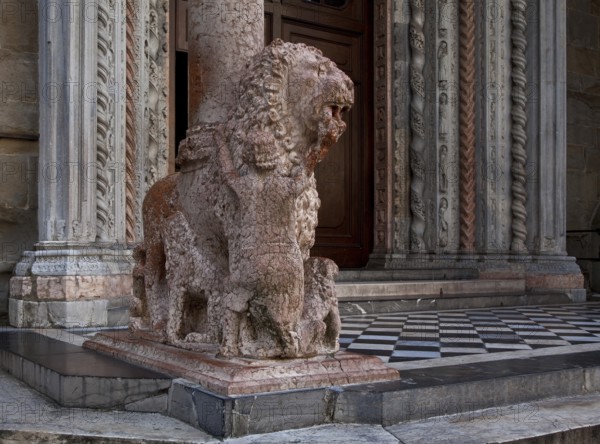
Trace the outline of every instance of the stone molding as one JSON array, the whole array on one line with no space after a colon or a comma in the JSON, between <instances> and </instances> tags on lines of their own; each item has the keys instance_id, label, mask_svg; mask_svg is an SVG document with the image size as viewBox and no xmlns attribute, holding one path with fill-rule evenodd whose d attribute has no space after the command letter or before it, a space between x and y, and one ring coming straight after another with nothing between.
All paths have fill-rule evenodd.
<instances>
[{"instance_id":1,"label":"stone molding","mask_svg":"<svg viewBox=\"0 0 600 444\"><path fill-rule=\"evenodd\" d=\"M390 251L394 237L391 227L391 220L393 216L392 202L398 197L393 187L402 179L396 174L392 174L390 167L396 152L392 152L391 134L392 130L392 118L394 111L392 107L392 69L390 61L393 44L392 35L392 25L391 21L393 4L392 0L377 0L374 5L374 51L375 123L374 159L375 167L375 202L374 251Z\"/></svg>"}]
</instances>

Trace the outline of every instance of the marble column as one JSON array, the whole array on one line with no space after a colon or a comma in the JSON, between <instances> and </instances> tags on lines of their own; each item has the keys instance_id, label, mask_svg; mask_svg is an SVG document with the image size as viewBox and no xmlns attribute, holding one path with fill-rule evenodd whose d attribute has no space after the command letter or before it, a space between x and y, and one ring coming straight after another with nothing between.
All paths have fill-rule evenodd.
<instances>
[{"instance_id":1,"label":"marble column","mask_svg":"<svg viewBox=\"0 0 600 444\"><path fill-rule=\"evenodd\" d=\"M528 20L527 36L532 50L529 54L528 88L527 95L529 99L527 134L528 139L526 172L527 206L527 247L536 260L527 264L528 284L535 287L552 288L568 288L583 287L583 278L574 257L567 257L566 248L566 96L566 0L550 0L529 4L528 17L533 15L537 20Z\"/></svg>"},{"instance_id":2,"label":"marble column","mask_svg":"<svg viewBox=\"0 0 600 444\"><path fill-rule=\"evenodd\" d=\"M125 239L125 179L124 175L125 139L124 113L125 57L125 1L101 2L84 0L77 2L63 0L52 3L51 8L44 2L39 3L40 156L39 161L39 241L32 251L27 251L17 265L10 285L9 318L12 325L20 327L56 327L101 326L109 324L109 309L113 306L125 305L131 292L131 251Z\"/></svg>"},{"instance_id":3,"label":"marble column","mask_svg":"<svg viewBox=\"0 0 600 444\"><path fill-rule=\"evenodd\" d=\"M239 79L240 73L252 56L259 52L264 46L264 0L249 0L242 2L235 0L189 0L189 123L191 127L201 124L208 124L226 121L227 106L230 102Z\"/></svg>"}]
</instances>

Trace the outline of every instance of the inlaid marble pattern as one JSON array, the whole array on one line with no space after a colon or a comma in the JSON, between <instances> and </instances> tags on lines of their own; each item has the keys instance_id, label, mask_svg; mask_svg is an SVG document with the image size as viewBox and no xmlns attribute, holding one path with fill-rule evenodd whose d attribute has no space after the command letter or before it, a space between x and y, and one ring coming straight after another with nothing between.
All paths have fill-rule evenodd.
<instances>
[{"instance_id":1,"label":"inlaid marble pattern","mask_svg":"<svg viewBox=\"0 0 600 444\"><path fill-rule=\"evenodd\" d=\"M391 363L457 356L523 350L531 350L540 348L583 344L600 343L600 302L574 305L540 306L480 309L433 312L378 314L358 316L347 316L342 319L342 329L340 333L340 349L365 354L376 355L386 363Z\"/></svg>"}]
</instances>

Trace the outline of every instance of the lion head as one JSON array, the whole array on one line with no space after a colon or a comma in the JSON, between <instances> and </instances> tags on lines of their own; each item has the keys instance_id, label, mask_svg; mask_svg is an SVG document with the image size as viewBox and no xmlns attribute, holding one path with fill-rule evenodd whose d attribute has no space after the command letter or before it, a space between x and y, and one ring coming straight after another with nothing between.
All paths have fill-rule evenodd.
<instances>
[{"instance_id":1,"label":"lion head","mask_svg":"<svg viewBox=\"0 0 600 444\"><path fill-rule=\"evenodd\" d=\"M332 61L323 56L318 49L302 44L285 43L277 39L249 62L245 75L239 85L238 98L228 123L229 144L235 167L243 174L243 169L253 167L270 170L277 169L284 175L294 175L302 172L308 176L312 174L317 163L323 159L332 145L336 142L346 128L341 115L353 105L353 83Z\"/></svg>"}]
</instances>

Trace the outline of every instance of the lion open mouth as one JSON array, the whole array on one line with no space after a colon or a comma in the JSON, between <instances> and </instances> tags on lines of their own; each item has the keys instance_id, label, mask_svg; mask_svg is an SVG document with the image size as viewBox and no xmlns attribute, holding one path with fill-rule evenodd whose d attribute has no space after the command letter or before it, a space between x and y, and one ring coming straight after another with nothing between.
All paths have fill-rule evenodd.
<instances>
[{"instance_id":1,"label":"lion open mouth","mask_svg":"<svg viewBox=\"0 0 600 444\"><path fill-rule=\"evenodd\" d=\"M350 109L349 105L341 103L334 103L326 106L323 113L324 115L320 125L319 126L319 136L320 144L317 162L319 162L325 158L329 150L338 140L347 128L347 124L344 122L343 117L344 113Z\"/></svg>"}]
</instances>

